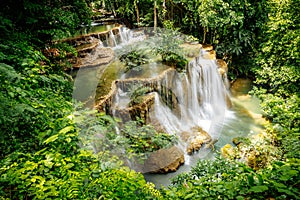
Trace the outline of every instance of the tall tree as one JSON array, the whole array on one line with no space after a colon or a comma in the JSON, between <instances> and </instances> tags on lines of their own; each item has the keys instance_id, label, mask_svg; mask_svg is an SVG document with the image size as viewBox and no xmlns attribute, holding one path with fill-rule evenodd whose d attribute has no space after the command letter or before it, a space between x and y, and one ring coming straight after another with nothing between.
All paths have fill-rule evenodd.
<instances>
[{"instance_id":1,"label":"tall tree","mask_svg":"<svg viewBox=\"0 0 300 200\"><path fill-rule=\"evenodd\" d=\"M73 1L65 0L55 0L51 1L45 0L38 1L32 0L17 0L17 2L12 0L7 0L0 8L1 14L7 19L12 21L16 28L20 31L27 32L31 34L33 39L44 41L48 41L52 39L60 39L60 38L72 35L78 29L81 24L88 24L91 14L91 12L86 1L84 0L77 0Z\"/></svg>"}]
</instances>

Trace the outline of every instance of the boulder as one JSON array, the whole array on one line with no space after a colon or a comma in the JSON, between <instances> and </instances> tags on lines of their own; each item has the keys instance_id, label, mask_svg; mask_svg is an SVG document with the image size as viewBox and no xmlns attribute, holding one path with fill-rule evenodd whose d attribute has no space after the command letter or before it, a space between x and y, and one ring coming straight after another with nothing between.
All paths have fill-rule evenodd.
<instances>
[{"instance_id":1,"label":"boulder","mask_svg":"<svg viewBox=\"0 0 300 200\"><path fill-rule=\"evenodd\" d=\"M150 154L150 156L145 161L143 165L138 166L138 171L140 171L143 173L164 173L173 172L177 170L183 163L184 165L184 153L180 148L176 146L172 146L172 147L165 149L161 149Z\"/></svg>"},{"instance_id":2,"label":"boulder","mask_svg":"<svg viewBox=\"0 0 300 200\"><path fill-rule=\"evenodd\" d=\"M185 132L181 133L181 137L183 141L187 141L188 144L187 145L186 152L190 155L197 151L201 148L203 144L209 144L212 140L211 136L205 131L200 127L192 127L190 134L189 132ZM207 148L211 147L211 144L210 146L206 146ZM213 146L214 142L212 145Z\"/></svg>"}]
</instances>

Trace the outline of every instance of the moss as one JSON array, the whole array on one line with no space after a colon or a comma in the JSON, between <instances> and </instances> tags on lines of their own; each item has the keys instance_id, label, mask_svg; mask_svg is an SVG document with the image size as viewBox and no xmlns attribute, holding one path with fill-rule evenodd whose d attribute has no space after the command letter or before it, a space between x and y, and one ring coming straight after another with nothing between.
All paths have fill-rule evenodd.
<instances>
[{"instance_id":1,"label":"moss","mask_svg":"<svg viewBox=\"0 0 300 200\"><path fill-rule=\"evenodd\" d=\"M96 94L95 99L97 103L101 98L102 97L109 93L109 92L111 88L112 82L119 78L123 71L124 65L121 63L117 61L115 61L106 68L101 77L99 80L96 91Z\"/></svg>"}]
</instances>

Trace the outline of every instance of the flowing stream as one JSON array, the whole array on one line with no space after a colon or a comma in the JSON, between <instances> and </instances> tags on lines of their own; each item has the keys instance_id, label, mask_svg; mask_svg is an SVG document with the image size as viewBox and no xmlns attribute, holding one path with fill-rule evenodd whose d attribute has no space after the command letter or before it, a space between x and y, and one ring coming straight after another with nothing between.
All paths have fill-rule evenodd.
<instances>
[{"instance_id":1,"label":"flowing stream","mask_svg":"<svg viewBox=\"0 0 300 200\"><path fill-rule=\"evenodd\" d=\"M155 92L154 90L155 99L153 108L150 113L150 121L158 121L163 127L166 132L177 135L183 132L189 132L195 127L200 127L208 133L216 141L215 150L219 150L223 146L228 143L232 144L232 139L236 137L259 133L263 128L260 123L261 115L258 105L258 101L246 94L251 87L251 81L240 79L234 82L230 90L226 89L226 84L218 72L219 67L215 59L208 59L203 56L203 52L199 52L198 56L190 61L186 73L182 74L175 72L165 73L164 77L158 80L150 79L160 76L168 67L158 62L151 62L143 67L143 71L140 73L127 72L126 74L119 71L113 78L123 80L133 78L143 79L146 82L156 81L157 87ZM170 179L178 174L189 170L200 159L213 159L215 155L215 151L202 148L192 156L185 153L185 164L179 168L176 172L165 174L145 174L146 180L153 182L158 186L170 184ZM97 80L101 80L104 72L94 69L79 70L81 76L77 77L74 85L77 86L73 95L74 99L82 100L92 96L94 98L96 94ZM137 42L143 41L146 37L138 32L132 32L127 29L122 27L117 38L110 30L109 40L108 44L116 50L122 49L124 45L131 43L132 41ZM114 107L123 108L127 107L129 100L126 92L119 88L117 93L114 98ZM179 145L182 149L186 149L186 143L180 141ZM166 100L173 105L176 104L173 108L166 104ZM230 97L233 107L228 106L229 102Z\"/></svg>"},{"instance_id":2,"label":"flowing stream","mask_svg":"<svg viewBox=\"0 0 300 200\"><path fill-rule=\"evenodd\" d=\"M230 90L231 98L233 105L231 109L226 109L224 118L222 121L222 127L218 136L218 141L215 145L215 152L210 149L201 149L198 153L191 156L186 155L186 160L184 165L179 168L176 172L165 174L144 174L146 180L155 183L156 187L160 187L160 185L167 186L171 183L171 179L177 175L181 173L189 171L192 167L196 165L197 161L203 159L213 159L217 154L216 152L220 150L225 144L230 144L234 146L232 139L236 137L241 137L250 135L257 134L263 130L263 124L260 122L264 121L261 116L261 112L258 99L254 98L247 94L251 87L251 81L247 79L237 79L232 85Z\"/></svg>"}]
</instances>

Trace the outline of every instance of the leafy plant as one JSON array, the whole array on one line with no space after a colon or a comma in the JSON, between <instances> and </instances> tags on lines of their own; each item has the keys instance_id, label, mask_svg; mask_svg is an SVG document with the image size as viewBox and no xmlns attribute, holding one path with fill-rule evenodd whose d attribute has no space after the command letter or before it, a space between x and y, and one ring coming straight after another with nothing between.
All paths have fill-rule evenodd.
<instances>
[{"instance_id":1,"label":"leafy plant","mask_svg":"<svg viewBox=\"0 0 300 200\"><path fill-rule=\"evenodd\" d=\"M101 152L105 152L107 151L114 155L118 156L120 160L134 158L139 158L146 159L148 155L152 152L160 149L169 147L177 142L177 136L157 132L154 127L150 125L146 125L141 121L129 121L119 127L116 120L111 117L106 115L103 113L99 113L95 110L84 109L80 109L80 105L74 114L76 125L79 129L79 143L80 147L86 150L91 150L96 153ZM124 150L126 153L124 156Z\"/></svg>"},{"instance_id":2,"label":"leafy plant","mask_svg":"<svg viewBox=\"0 0 300 200\"><path fill-rule=\"evenodd\" d=\"M137 105L143 102L144 97L150 90L150 88L149 87L145 87L141 84L134 84L129 90L129 95L130 99L129 106L132 106Z\"/></svg>"},{"instance_id":3,"label":"leafy plant","mask_svg":"<svg viewBox=\"0 0 300 200\"><path fill-rule=\"evenodd\" d=\"M162 30L158 31L156 36L153 38L155 45L153 48L153 51L160 55L162 58L163 63L168 64L166 65L174 66L178 71L185 69L186 66L188 62L182 52L182 48L180 46L183 42L183 38L182 38L177 30L165 29L166 30Z\"/></svg>"},{"instance_id":4,"label":"leafy plant","mask_svg":"<svg viewBox=\"0 0 300 200\"><path fill-rule=\"evenodd\" d=\"M223 158L218 158L213 161L199 161L196 166L192 168L191 172L179 175L172 180L172 186L162 191L162 194L168 198L177 197L175 198L189 199L193 198L202 199L264 199L268 198L289 199L298 199L299 193L299 181L295 181L294 183L287 183L288 180L297 180L298 175L297 168L299 165L299 160L294 160L287 163L281 162L274 162L270 168L255 172L250 168L240 163L228 161Z\"/></svg>"},{"instance_id":5,"label":"leafy plant","mask_svg":"<svg viewBox=\"0 0 300 200\"><path fill-rule=\"evenodd\" d=\"M8 159L1 161L0 195L2 198L19 199L33 198L34 199L86 199L115 197L142 198L155 198L160 195L158 191L154 189L154 185L147 184L142 175L128 169L129 168L121 167L117 160L109 154L102 152L95 154L93 152L84 150L75 151L71 154L64 153L63 149L59 147L59 149L46 148L34 154L15 154ZM57 144L55 138L51 137L44 141L51 146ZM66 137L65 144L59 145L64 148L68 145L73 145ZM69 137L76 140L76 133Z\"/></svg>"},{"instance_id":6,"label":"leafy plant","mask_svg":"<svg viewBox=\"0 0 300 200\"><path fill-rule=\"evenodd\" d=\"M122 134L127 138L129 139L129 145L127 148L128 153L133 153L133 155L135 155L139 158L147 158L148 154L152 152L160 149L169 147L177 142L177 140L176 136L167 134L168 133L158 133L153 126L149 125L139 125L137 121L130 121L126 123L125 123L123 128L121 130Z\"/></svg>"},{"instance_id":7,"label":"leafy plant","mask_svg":"<svg viewBox=\"0 0 300 200\"><path fill-rule=\"evenodd\" d=\"M130 71L128 70L140 71L142 70L142 66L140 65L146 64L148 61L147 57L142 53L135 50L133 50L131 51L126 53L119 56L120 61L124 63L125 63L125 72Z\"/></svg>"}]
</instances>

